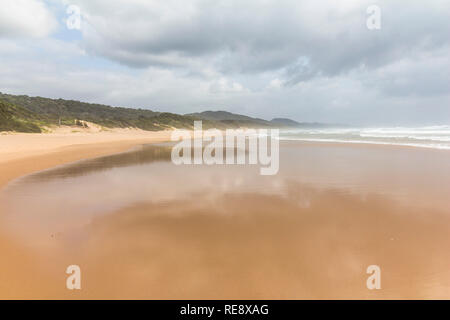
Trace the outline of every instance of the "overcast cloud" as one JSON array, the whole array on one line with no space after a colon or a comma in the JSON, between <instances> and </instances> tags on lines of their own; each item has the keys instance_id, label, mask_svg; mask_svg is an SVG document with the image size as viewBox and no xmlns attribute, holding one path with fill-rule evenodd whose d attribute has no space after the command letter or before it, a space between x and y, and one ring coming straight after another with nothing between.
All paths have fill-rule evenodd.
<instances>
[{"instance_id":1,"label":"overcast cloud","mask_svg":"<svg viewBox=\"0 0 450 320\"><path fill-rule=\"evenodd\" d=\"M74 0L68 1L2 0L0 7L0 91L9 93L48 96L182 113L206 110L226 110L265 118L288 117L301 121L314 121L365 124L404 125L411 124L450 124L450 2L442 0L416 1L331 1L245 0L235 1L115 0ZM370 30L366 27L367 7L374 4L381 8L381 30ZM68 5L79 6L82 17L81 30L69 30L66 25Z\"/></svg>"}]
</instances>

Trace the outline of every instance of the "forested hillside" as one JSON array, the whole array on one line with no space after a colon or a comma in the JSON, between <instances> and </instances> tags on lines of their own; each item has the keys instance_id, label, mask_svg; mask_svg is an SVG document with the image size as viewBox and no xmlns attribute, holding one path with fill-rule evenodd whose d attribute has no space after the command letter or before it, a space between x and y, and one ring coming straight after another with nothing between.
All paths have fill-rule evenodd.
<instances>
[{"instance_id":1,"label":"forested hillside","mask_svg":"<svg viewBox=\"0 0 450 320\"><path fill-rule=\"evenodd\" d=\"M24 95L13 95L0 93L0 131L37 132L41 132L43 127L66 125L72 126L81 125L81 121L87 121L108 128L125 128L129 127L152 131L174 128L192 128L194 120L203 120L203 128L219 128L217 129L248 127L275 127L281 125L266 120L220 111L209 111L184 115L140 109L115 107L99 104L94 104L72 100L54 99L39 97L31 97Z\"/></svg>"}]
</instances>

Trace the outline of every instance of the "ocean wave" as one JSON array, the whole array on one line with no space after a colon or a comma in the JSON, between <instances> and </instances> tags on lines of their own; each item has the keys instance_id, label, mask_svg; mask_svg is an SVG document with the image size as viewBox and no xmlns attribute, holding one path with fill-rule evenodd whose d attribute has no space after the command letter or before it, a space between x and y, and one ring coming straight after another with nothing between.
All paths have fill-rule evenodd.
<instances>
[{"instance_id":1,"label":"ocean wave","mask_svg":"<svg viewBox=\"0 0 450 320\"><path fill-rule=\"evenodd\" d=\"M450 126L432 126L412 128L401 127L383 128L331 128L309 129L292 129L280 131L280 140L293 140L319 142L357 143L373 144L394 145L431 148L438 149L450 149Z\"/></svg>"}]
</instances>

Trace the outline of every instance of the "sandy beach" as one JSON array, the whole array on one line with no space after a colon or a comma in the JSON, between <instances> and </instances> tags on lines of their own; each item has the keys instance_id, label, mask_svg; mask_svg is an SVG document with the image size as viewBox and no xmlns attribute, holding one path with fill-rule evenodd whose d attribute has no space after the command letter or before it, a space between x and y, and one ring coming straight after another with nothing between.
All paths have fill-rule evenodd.
<instances>
[{"instance_id":1,"label":"sandy beach","mask_svg":"<svg viewBox=\"0 0 450 320\"><path fill-rule=\"evenodd\" d=\"M324 310L314 300L450 300L450 21L450 1L336 1L201 1L1 0L0 21L0 300L145 300L142 307L151 318L291 318L311 306L314 312ZM354 313L353 304L332 302L334 312ZM415 312L416 307L399 303L400 308ZM116 302L111 309L117 317L120 307ZM127 304L122 308L129 317L131 308Z\"/></svg>"},{"instance_id":2,"label":"sandy beach","mask_svg":"<svg viewBox=\"0 0 450 320\"><path fill-rule=\"evenodd\" d=\"M106 132L84 133L72 133L62 129L59 133L45 134L8 133L0 135L0 188L4 187L8 182L21 176L60 165L84 159L107 155L126 151L141 144L168 141L170 137L170 131L151 132L139 130L115 130ZM37 298L47 296L40 293L42 288L46 286L42 281L34 276L29 276L29 269L35 262L32 252L19 245L4 235L0 234L1 262L0 267L0 298Z\"/></svg>"},{"instance_id":3,"label":"sandy beach","mask_svg":"<svg viewBox=\"0 0 450 320\"><path fill-rule=\"evenodd\" d=\"M158 142L170 140L170 131L150 132L141 130L125 129L124 130L116 129L111 131L90 133L83 132L77 133L71 133L66 130L61 130L62 132L47 134L5 133L0 136L0 162L1 166L0 170L0 186L2 186L11 179L34 171L41 170L61 164L98 156L124 151L131 147L144 143Z\"/></svg>"},{"instance_id":4,"label":"sandy beach","mask_svg":"<svg viewBox=\"0 0 450 320\"><path fill-rule=\"evenodd\" d=\"M0 140L7 151L2 154L1 186L20 176L83 159L101 157L91 162L77 162L69 166L40 173L10 186L2 205L0 291L0 298L51 298L74 299L82 298L217 299L237 298L241 299L416 298L448 298L450 275L447 267L450 263L448 229L450 214L445 195L449 190L448 152L415 148L289 142L282 146L280 174L270 178L259 176L255 168L243 166L229 167L174 167L168 160L170 150L150 148L121 153L139 145L169 140L169 132L142 133L123 133L0 136ZM83 290L68 291L65 287L65 268L71 264L79 264L83 271ZM366 267L372 263L382 267L382 290L371 291L366 288ZM409 164L398 167L407 159Z\"/></svg>"}]
</instances>

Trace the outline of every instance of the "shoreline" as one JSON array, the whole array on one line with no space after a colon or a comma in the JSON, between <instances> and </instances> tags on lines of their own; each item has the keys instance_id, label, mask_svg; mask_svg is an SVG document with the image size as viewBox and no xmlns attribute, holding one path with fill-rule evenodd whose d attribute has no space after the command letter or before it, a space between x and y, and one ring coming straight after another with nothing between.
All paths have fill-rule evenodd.
<instances>
[{"instance_id":1,"label":"shoreline","mask_svg":"<svg viewBox=\"0 0 450 320\"><path fill-rule=\"evenodd\" d=\"M415 144L399 144L383 142L378 142L350 141L346 141L332 140L328 141L324 140L304 139L283 139L282 141L288 142L288 141L314 144L315 143L323 144L338 145L354 145L361 146L359 145L376 146L380 146L391 147L398 148L396 147L405 148L416 148L429 150L446 151L450 151L450 148L444 147L434 147L425 145Z\"/></svg>"},{"instance_id":2,"label":"shoreline","mask_svg":"<svg viewBox=\"0 0 450 320\"><path fill-rule=\"evenodd\" d=\"M59 133L41 134L15 133L0 135L0 189L14 179L36 172L72 162L125 152L132 148L142 144L166 142L170 140L171 130L161 131L126 130L117 132L81 133L57 134ZM449 149L427 148L419 146L384 144L356 142L338 142L324 141L292 140L281 140L279 141L288 144L317 145L339 147L365 147L370 148L374 147L394 149L412 149L426 150L430 152L449 152Z\"/></svg>"},{"instance_id":3,"label":"shoreline","mask_svg":"<svg viewBox=\"0 0 450 320\"><path fill-rule=\"evenodd\" d=\"M445 203L424 211L418 204L422 200L442 199L446 184L432 192L428 187L446 178L440 174L420 183L428 188L407 188L414 195L415 205L397 203L387 196L373 193L380 187L386 187L386 181L378 176L394 177L412 186L418 185L413 178L424 175L416 172L417 164L425 165L429 162L441 168L449 154L431 153L422 148L379 145L293 141L284 141L288 154L279 179L289 178L284 195L241 192L230 194L217 191L218 207L210 206L208 200L197 202L179 196L184 190L182 186L170 201L166 199L164 203L137 203L95 218L88 228L78 231L77 226L62 233L52 232L56 237L35 233L31 243L12 236L4 228L0 232L0 248L4 262L0 267L0 297L4 299L20 298L24 299L173 298L231 298L237 287L241 290L239 298L362 298L366 299L391 298L445 297L445 284L450 277L442 268L450 259L446 253L433 248L434 243L447 243L445 226L449 223ZM18 177L72 162L125 152L139 145L170 141L171 131L150 132L20 135L0 136L0 159L0 188ZM348 287L348 283L365 283L365 267L374 261L382 265L386 282L396 285L389 291L370 293L359 287ZM30 225L30 233L48 219L45 198L37 197L38 201L19 208L18 225ZM65 268L74 261L81 265L91 288L80 292L68 292L64 286ZM176 175L182 173L187 180L204 171L180 168L172 172L162 165L160 171L175 190L178 186ZM344 180L350 173L370 181L366 197L351 192L351 185L359 180ZM345 193L320 187L320 183L314 180L315 175L344 183ZM335 266L334 274L347 274L345 278L335 278L336 286L331 288L319 275L329 272L329 265ZM402 275L405 271L419 281L414 287L406 288ZM192 267L181 270L171 264L176 257ZM182 292L177 285L184 278L201 279L190 283ZM62 196L57 189L41 191L52 197ZM290 271L286 274L278 271L281 266L275 261L283 261ZM444 283L427 288L428 277ZM298 270L310 275L314 281L306 281L299 275ZM104 187L95 179L89 182L100 190ZM246 177L247 169L235 167L231 170L242 170L241 178ZM416 258L416 252L426 253L426 260ZM127 249L136 245L142 249L137 253ZM121 274L123 283L110 282ZM236 257L230 260L222 260L222 254ZM163 194L166 186L153 186ZM272 275L260 283L260 275ZM378 166L380 160L393 165ZM216 175L227 175L217 167ZM152 181L163 181L157 173ZM95 195L94 202L106 202ZM8 208L7 202L1 202L0 208ZM234 214L230 216L223 215L223 209ZM260 238L261 229L269 236ZM273 212L285 212L282 218ZM304 254L311 263L304 264ZM372 163L372 152L378 154ZM221 292L213 292L213 288L221 288ZM338 208L340 215L331 214ZM316 239L313 247L308 240ZM428 263L438 257L438 263ZM390 187L396 188L395 178ZM109 271L111 265L119 266ZM302 159L301 167L296 159ZM216 277L217 271L224 277ZM398 163L404 164L399 171ZM255 276L247 278L252 271Z\"/></svg>"},{"instance_id":4,"label":"shoreline","mask_svg":"<svg viewBox=\"0 0 450 320\"><path fill-rule=\"evenodd\" d=\"M61 165L81 160L124 152L134 147L142 144L163 142L170 141L170 137L171 131L157 131L153 132L137 131L126 133L119 132L115 133L66 134L13 134L0 136L0 188L2 188L11 181L22 176Z\"/></svg>"}]
</instances>

